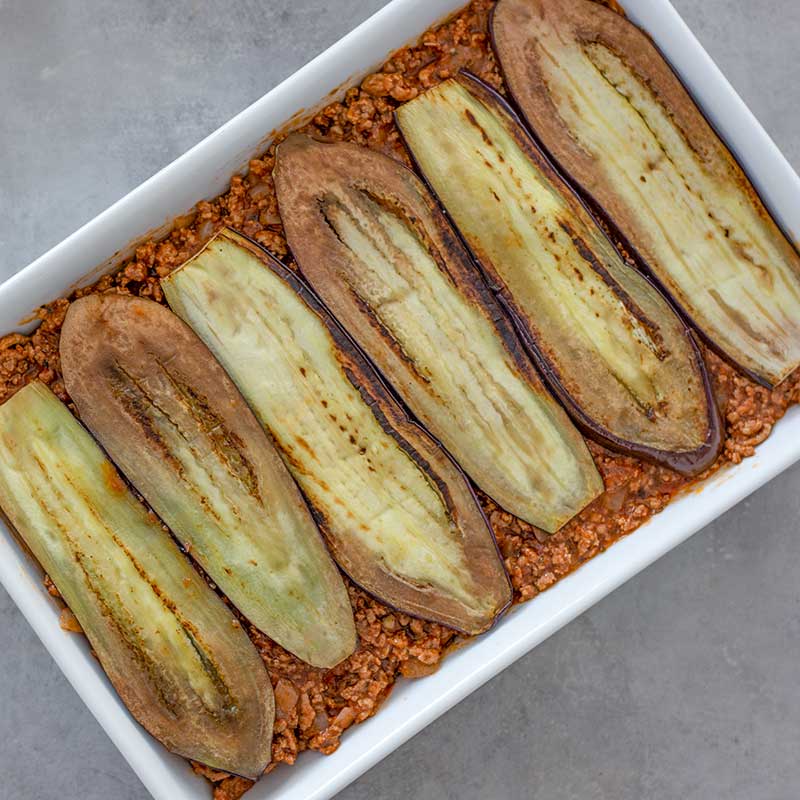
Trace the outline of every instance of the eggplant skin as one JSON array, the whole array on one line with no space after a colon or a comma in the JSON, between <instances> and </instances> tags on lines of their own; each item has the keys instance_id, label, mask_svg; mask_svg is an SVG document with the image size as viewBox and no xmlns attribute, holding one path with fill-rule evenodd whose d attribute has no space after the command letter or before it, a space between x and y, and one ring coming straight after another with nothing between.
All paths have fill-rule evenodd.
<instances>
[{"instance_id":1,"label":"eggplant skin","mask_svg":"<svg viewBox=\"0 0 800 800\"><path fill-rule=\"evenodd\" d=\"M503 97L476 77L464 71L405 104L395 112L400 131L416 165L460 233L550 387L585 434L612 449L664 465L686 475L699 474L715 460L722 445L721 424L705 365L691 332L649 280L625 262L588 211L539 150Z\"/></svg>"},{"instance_id":2,"label":"eggplant skin","mask_svg":"<svg viewBox=\"0 0 800 800\"><path fill-rule=\"evenodd\" d=\"M753 379L771 388L800 366L800 254L775 223L748 178L648 36L626 18L588 0L498 0L490 26L495 53L511 95L534 135L609 228L620 236L641 267L671 299L709 347Z\"/></svg>"},{"instance_id":3,"label":"eggplant skin","mask_svg":"<svg viewBox=\"0 0 800 800\"><path fill-rule=\"evenodd\" d=\"M136 720L169 750L221 770L257 779L269 763L274 712L272 687L259 654L233 615L194 569L153 516L140 504L88 433L48 388L36 381L23 388L0 407L0 508L54 583L79 622L110 681Z\"/></svg>"},{"instance_id":4,"label":"eggplant skin","mask_svg":"<svg viewBox=\"0 0 800 800\"><path fill-rule=\"evenodd\" d=\"M130 481L236 607L256 627L304 661L318 667L332 667L353 653L357 639L348 592L300 493L273 446L231 380L199 338L169 309L151 300L116 294L93 294L71 304L62 331L60 349L65 386L83 421Z\"/></svg>"},{"instance_id":5,"label":"eggplant skin","mask_svg":"<svg viewBox=\"0 0 800 800\"><path fill-rule=\"evenodd\" d=\"M490 527L466 479L449 457L425 431L411 422L356 346L307 287L295 275L254 242L228 229L217 235L199 254L161 281L169 305L198 332L228 370L274 442L306 496L336 561L355 583L394 608L474 635L488 629L511 601L511 588Z\"/></svg>"},{"instance_id":6,"label":"eggplant skin","mask_svg":"<svg viewBox=\"0 0 800 800\"><path fill-rule=\"evenodd\" d=\"M426 188L408 168L387 156L350 143L325 144L295 133L278 145L273 178L288 243L304 277L393 387L414 415L446 448L478 486L508 512L553 533L602 492L604 486L583 438L541 381L516 334Z\"/></svg>"}]
</instances>

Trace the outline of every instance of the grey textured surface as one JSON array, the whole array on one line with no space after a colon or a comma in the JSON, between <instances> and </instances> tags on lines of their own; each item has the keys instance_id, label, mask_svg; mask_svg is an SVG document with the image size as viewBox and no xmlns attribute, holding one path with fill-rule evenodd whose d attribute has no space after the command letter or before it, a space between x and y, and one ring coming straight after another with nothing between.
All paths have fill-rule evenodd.
<instances>
[{"instance_id":1,"label":"grey textured surface","mask_svg":"<svg viewBox=\"0 0 800 800\"><path fill-rule=\"evenodd\" d=\"M800 661L800 469L795 467L606 599L457 707L340 795L348 800L365 798L608 800L795 800L800 792L800 708L797 703L797 666ZM0 280L27 263L186 149L381 6L383 0L253 0L231 3L220 0L61 0L0 0ZM145 800L147 793L63 678L8 597L0 594L0 798L23 800ZM800 168L800 63L795 46L800 35L800 4L795 0L676 0L676 6L793 164Z\"/></svg>"}]
</instances>

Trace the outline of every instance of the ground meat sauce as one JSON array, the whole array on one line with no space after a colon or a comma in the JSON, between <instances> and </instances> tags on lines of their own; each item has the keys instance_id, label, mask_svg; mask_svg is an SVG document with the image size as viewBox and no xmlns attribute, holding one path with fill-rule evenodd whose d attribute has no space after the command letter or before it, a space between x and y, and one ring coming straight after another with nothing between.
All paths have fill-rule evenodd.
<instances>
[{"instance_id":1,"label":"ground meat sauce","mask_svg":"<svg viewBox=\"0 0 800 800\"><path fill-rule=\"evenodd\" d=\"M421 677L435 670L447 649L462 639L449 629L396 612L349 583L359 638L358 650L342 664L328 671L310 668L251 627L249 632L264 661L274 685L277 712L271 769L281 763L292 764L300 751L311 749L332 753L346 728L375 714L399 676ZM165 302L158 282L198 250L221 225L231 226L260 242L292 267L280 222L271 177L275 152L271 146L262 157L250 162L248 175L233 177L229 191L215 200L199 203L195 216L180 223L163 242L147 242L123 268L67 299L59 299L37 312L41 323L32 335L11 334L0 340L0 403L36 377L49 385L62 400L70 403L61 377L58 350L60 329L70 300L91 292L115 291ZM589 444L606 485L606 492L557 533L547 537L478 494L493 527L514 588L516 603L530 599L660 511L690 481L669 470ZM319 112L303 129L320 140L351 141L389 153L409 163L393 120L393 109L465 66L504 93L504 89L487 37L487 18L494 0L477 0L443 26L424 35L418 45L398 51L376 72ZM795 373L772 391L757 385L711 353L704 352L725 424L724 450L717 463L701 477L751 455L791 404L800 402L800 374ZM194 764L214 785L214 800L236 800L253 784L249 781Z\"/></svg>"}]
</instances>

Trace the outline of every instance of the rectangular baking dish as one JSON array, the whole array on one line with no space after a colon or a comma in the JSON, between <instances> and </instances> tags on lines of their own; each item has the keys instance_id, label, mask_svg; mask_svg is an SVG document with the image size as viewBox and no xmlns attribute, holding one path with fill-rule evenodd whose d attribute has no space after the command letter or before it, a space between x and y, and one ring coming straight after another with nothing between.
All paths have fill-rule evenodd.
<instances>
[{"instance_id":1,"label":"rectangular baking dish","mask_svg":"<svg viewBox=\"0 0 800 800\"><path fill-rule=\"evenodd\" d=\"M800 458L800 408L793 407L751 459L722 472L701 487L678 498L656 517L541 595L514 610L492 632L446 658L439 672L416 682L401 681L377 716L347 732L338 751L329 757L304 752L294 768L281 767L252 790L247 800L321 800L332 796L445 711L605 595ZM140 241L169 228L169 221L186 212L201 198L211 198L225 189L230 177L269 141L267 133L280 128L301 109L318 109L335 92L376 68L390 52L416 39L430 26L463 6L465 0L396 0L196 146L0 287L0 332L26 329L19 316L113 269ZM60 630L56 604L43 588L40 571L24 553L7 528L0 524L0 580L81 697L156 800L192 800L210 795L208 785L180 758L170 755L132 720L89 651L85 639ZM627 0L624 5L631 18L650 33L713 123L737 155L773 213L795 242L800 234L800 179L685 25L667 0Z\"/></svg>"}]
</instances>

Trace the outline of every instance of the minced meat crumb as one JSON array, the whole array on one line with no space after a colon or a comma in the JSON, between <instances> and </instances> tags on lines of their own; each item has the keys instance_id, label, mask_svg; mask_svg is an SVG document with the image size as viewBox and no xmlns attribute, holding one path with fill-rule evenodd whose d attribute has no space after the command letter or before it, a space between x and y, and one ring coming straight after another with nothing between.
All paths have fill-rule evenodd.
<instances>
[{"instance_id":1,"label":"minced meat crumb","mask_svg":"<svg viewBox=\"0 0 800 800\"><path fill-rule=\"evenodd\" d=\"M464 639L442 625L415 619L389 608L348 582L359 638L358 650L344 662L331 670L315 669L298 660L251 626L248 630L268 669L275 692L276 714L271 770L281 763L292 764L303 749L334 752L345 729L374 715L400 676L417 677L434 672L446 651ZM58 348L60 329L70 301L87 293L112 291L165 301L158 281L199 250L220 226L230 226L255 239L292 267L280 220L271 175L274 162L274 144L259 158L251 160L247 175L233 177L228 192L213 200L199 203L193 217L179 221L164 241L144 243L121 269L67 299L60 299L37 311L41 323L32 335L11 334L0 340L0 403L37 377L69 404L60 371ZM477 493L493 527L518 602L529 600L664 508L689 481L670 470L614 453L590 442L590 447L606 486L606 492L551 537L502 510L481 492ZM326 141L347 140L382 151L409 163L392 116L397 106L464 67L471 70L500 91L505 92L488 40L487 19L494 0L476 0L445 24L425 34L417 45L398 51L377 71L320 111L301 130ZM791 404L800 402L800 375L796 372L773 391L760 387L710 352L704 352L725 425L723 453L700 480L726 464L734 464L751 455ZM214 783L214 800L237 800L253 782L195 764L195 769ZM59 594L47 579L52 594ZM606 3L619 10L614 0Z\"/></svg>"}]
</instances>

